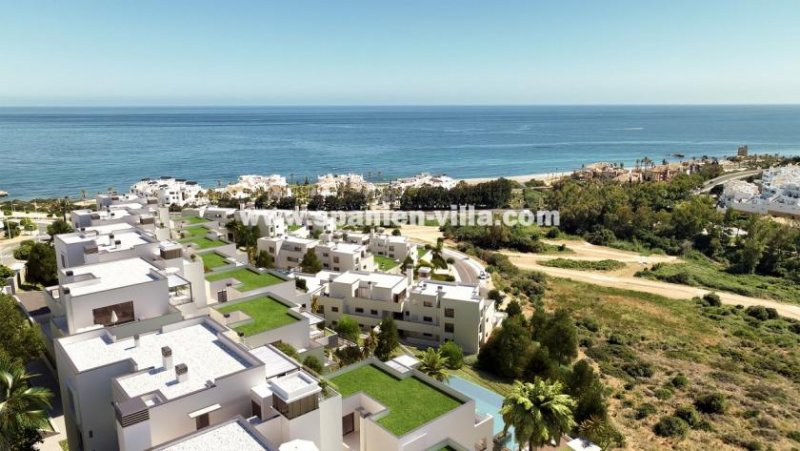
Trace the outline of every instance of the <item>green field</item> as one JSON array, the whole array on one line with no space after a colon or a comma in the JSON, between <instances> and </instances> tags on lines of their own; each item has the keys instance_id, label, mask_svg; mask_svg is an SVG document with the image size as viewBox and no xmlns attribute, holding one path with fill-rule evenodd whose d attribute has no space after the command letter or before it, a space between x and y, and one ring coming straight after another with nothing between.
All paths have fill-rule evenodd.
<instances>
[{"instance_id":1,"label":"green field","mask_svg":"<svg viewBox=\"0 0 800 451\"><path fill-rule=\"evenodd\" d=\"M374 366L366 365L331 378L331 381L343 397L362 391L382 404L390 410L388 414L377 421L382 426L397 436L401 436L422 425L460 406L462 402L444 393L414 377L399 380Z\"/></svg>"},{"instance_id":2,"label":"green field","mask_svg":"<svg viewBox=\"0 0 800 451\"><path fill-rule=\"evenodd\" d=\"M182 220L183 221L189 224L193 225L200 224L208 222L209 221L205 219L200 217L192 216L190 217L183 217Z\"/></svg>"},{"instance_id":3,"label":"green field","mask_svg":"<svg viewBox=\"0 0 800 451\"><path fill-rule=\"evenodd\" d=\"M241 268L233 270L210 274L206 275L206 280L212 282L230 278L236 279L241 284L235 287L237 290L243 292L272 285L283 282L284 280L274 275L267 273L263 274L259 274L246 268Z\"/></svg>"},{"instance_id":4,"label":"green field","mask_svg":"<svg viewBox=\"0 0 800 451\"><path fill-rule=\"evenodd\" d=\"M208 252L210 253L202 254L201 257L205 267L211 269L229 264L224 257L214 252Z\"/></svg>"},{"instance_id":5,"label":"green field","mask_svg":"<svg viewBox=\"0 0 800 451\"><path fill-rule=\"evenodd\" d=\"M418 258L422 258L425 254L429 252L429 250L424 247L425 246L419 245L417 247L417 254Z\"/></svg>"},{"instance_id":6,"label":"green field","mask_svg":"<svg viewBox=\"0 0 800 451\"><path fill-rule=\"evenodd\" d=\"M549 260L545 260L538 262L544 266L555 267L559 268L581 270L608 271L624 268L626 265L622 262L615 260L608 259L596 261L578 260L559 258Z\"/></svg>"},{"instance_id":7,"label":"green field","mask_svg":"<svg viewBox=\"0 0 800 451\"><path fill-rule=\"evenodd\" d=\"M184 244L193 244L195 248L202 249L206 249L225 245L229 243L223 241L214 239L210 239L203 237L194 237L181 240L179 241Z\"/></svg>"},{"instance_id":8,"label":"green field","mask_svg":"<svg viewBox=\"0 0 800 451\"><path fill-rule=\"evenodd\" d=\"M240 311L251 317L252 321L234 328L237 332L241 332L245 336L251 336L289 324L299 320L288 313L289 307L270 297L260 297L255 299L227 306L217 308L216 310L224 314Z\"/></svg>"},{"instance_id":9,"label":"green field","mask_svg":"<svg viewBox=\"0 0 800 451\"><path fill-rule=\"evenodd\" d=\"M782 278L750 274L734 274L727 272L723 266L702 258L693 258L683 263L653 265L653 270L641 271L635 275L641 277L692 286L704 287L715 290L726 291L746 296L763 298L795 303L800 303L800 285L787 278Z\"/></svg>"},{"instance_id":10,"label":"green field","mask_svg":"<svg viewBox=\"0 0 800 451\"><path fill-rule=\"evenodd\" d=\"M207 228L200 226L192 226L194 227L189 227L181 230L181 236L185 238L202 237L209 233L209 231Z\"/></svg>"},{"instance_id":11,"label":"green field","mask_svg":"<svg viewBox=\"0 0 800 451\"><path fill-rule=\"evenodd\" d=\"M387 271L399 265L399 262L397 262L393 259L389 257L380 255L375 255L374 260L379 271Z\"/></svg>"}]
</instances>

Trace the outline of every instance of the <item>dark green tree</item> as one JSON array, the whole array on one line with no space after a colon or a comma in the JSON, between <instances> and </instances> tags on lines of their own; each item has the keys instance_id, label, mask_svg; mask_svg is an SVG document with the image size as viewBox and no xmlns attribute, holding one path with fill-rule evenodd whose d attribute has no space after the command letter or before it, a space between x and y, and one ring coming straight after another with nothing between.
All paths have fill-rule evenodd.
<instances>
[{"instance_id":1,"label":"dark green tree","mask_svg":"<svg viewBox=\"0 0 800 451\"><path fill-rule=\"evenodd\" d=\"M306 273L314 274L322 270L323 266L316 254L313 248L309 248L305 254L300 264L302 271Z\"/></svg>"},{"instance_id":2,"label":"dark green tree","mask_svg":"<svg viewBox=\"0 0 800 451\"><path fill-rule=\"evenodd\" d=\"M31 247L26 267L26 281L33 283L37 283L45 286L49 286L58 283L56 255L53 246L47 243L36 243Z\"/></svg>"},{"instance_id":3,"label":"dark green tree","mask_svg":"<svg viewBox=\"0 0 800 451\"><path fill-rule=\"evenodd\" d=\"M391 317L385 317L380 324L380 330L378 336L377 346L374 353L380 360L385 361L389 359L393 351L399 344L399 335L398 330L394 321Z\"/></svg>"}]
</instances>

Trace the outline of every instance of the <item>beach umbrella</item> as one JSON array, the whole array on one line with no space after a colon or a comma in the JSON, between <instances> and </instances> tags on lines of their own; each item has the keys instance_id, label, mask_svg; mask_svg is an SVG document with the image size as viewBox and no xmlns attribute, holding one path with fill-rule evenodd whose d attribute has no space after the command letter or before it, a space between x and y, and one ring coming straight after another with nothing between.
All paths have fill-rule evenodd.
<instances>
[{"instance_id":1,"label":"beach umbrella","mask_svg":"<svg viewBox=\"0 0 800 451\"><path fill-rule=\"evenodd\" d=\"M279 451L318 451L318 449L314 443L310 441L306 440L298 439L293 440L283 444L279 446Z\"/></svg>"}]
</instances>

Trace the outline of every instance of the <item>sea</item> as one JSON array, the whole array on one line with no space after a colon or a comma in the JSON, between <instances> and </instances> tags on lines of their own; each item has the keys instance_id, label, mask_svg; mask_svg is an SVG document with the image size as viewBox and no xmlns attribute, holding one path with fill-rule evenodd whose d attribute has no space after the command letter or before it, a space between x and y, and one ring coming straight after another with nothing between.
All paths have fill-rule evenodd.
<instances>
[{"instance_id":1,"label":"sea","mask_svg":"<svg viewBox=\"0 0 800 451\"><path fill-rule=\"evenodd\" d=\"M90 195L110 189L126 192L131 184L144 177L172 176L194 180L209 188L233 181L241 174L282 174L295 183L313 182L319 174L356 172L373 181L385 181L422 172L443 173L455 178L491 177L568 171L598 160L630 165L646 156L656 162L703 156L718 157L735 154L739 145L748 145L751 153L800 155L800 105L766 106L422 106L360 107L240 107L0 108L0 189L19 199L61 196L78 197L83 189Z\"/></svg>"}]
</instances>

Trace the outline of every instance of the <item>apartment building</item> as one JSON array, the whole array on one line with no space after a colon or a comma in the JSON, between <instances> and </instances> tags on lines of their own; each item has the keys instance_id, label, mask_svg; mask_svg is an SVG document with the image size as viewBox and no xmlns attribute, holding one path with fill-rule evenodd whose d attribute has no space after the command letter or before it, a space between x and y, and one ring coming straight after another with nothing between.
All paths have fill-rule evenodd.
<instances>
[{"instance_id":1,"label":"apartment building","mask_svg":"<svg viewBox=\"0 0 800 451\"><path fill-rule=\"evenodd\" d=\"M270 175L243 175L239 176L237 182L224 187L215 189L215 191L223 194L227 194L236 199L247 199L254 195L266 194L270 200L279 200L284 197L288 197L292 196L292 191L287 182L285 177L275 174Z\"/></svg>"},{"instance_id":2,"label":"apartment building","mask_svg":"<svg viewBox=\"0 0 800 451\"><path fill-rule=\"evenodd\" d=\"M299 439L311 441L321 450L341 450L341 416L336 408L337 397L324 397L318 381L273 347L259 349L262 360L240 344L225 327L206 317L200 317L165 326L156 332L120 339L104 329L59 339L56 352L70 449L140 451L172 441L193 433L243 417L276 449L283 443Z\"/></svg>"},{"instance_id":3,"label":"apartment building","mask_svg":"<svg viewBox=\"0 0 800 451\"><path fill-rule=\"evenodd\" d=\"M286 235L288 231L285 218L284 213L278 210L268 210L240 209L235 212L234 219L238 220L244 225L250 227L257 227L259 231L259 236L264 237L281 237Z\"/></svg>"},{"instance_id":4,"label":"apartment building","mask_svg":"<svg viewBox=\"0 0 800 451\"><path fill-rule=\"evenodd\" d=\"M58 235L54 237L54 245L56 253L58 269L63 269L71 267L135 257L149 257L158 253L159 242L154 235L123 222L97 226L81 227L78 232Z\"/></svg>"},{"instance_id":5,"label":"apartment building","mask_svg":"<svg viewBox=\"0 0 800 451\"><path fill-rule=\"evenodd\" d=\"M342 315L352 316L364 327L375 327L385 316L393 316L403 340L425 346L436 346L447 340L455 341L468 354L476 353L482 343L486 341L497 324L494 301L481 297L478 285L463 284L420 280L415 283L410 276L370 272L349 271L331 279L325 294L318 299L319 311L326 320L335 324Z\"/></svg>"},{"instance_id":6,"label":"apartment building","mask_svg":"<svg viewBox=\"0 0 800 451\"><path fill-rule=\"evenodd\" d=\"M350 173L348 174L327 174L318 176L313 193L314 195L329 196L337 195L345 190L362 191L370 192L375 190L375 185L366 181L362 175Z\"/></svg>"},{"instance_id":7,"label":"apartment building","mask_svg":"<svg viewBox=\"0 0 800 451\"><path fill-rule=\"evenodd\" d=\"M281 269L290 269L299 268L303 258L309 249L313 249L324 269L335 271L346 271L353 270L370 271L374 269L374 258L369 252L367 246L341 242L322 242L318 240L288 236L284 237L269 238L265 237L258 240L257 245L258 251L264 251L273 257L275 266Z\"/></svg>"},{"instance_id":8,"label":"apartment building","mask_svg":"<svg viewBox=\"0 0 800 451\"><path fill-rule=\"evenodd\" d=\"M197 182L184 179L167 176L163 176L157 179L144 178L130 187L130 193L140 197L157 199L159 204L163 206L167 206L174 205L178 206L197 205L204 205L208 203L208 199L203 189Z\"/></svg>"}]
</instances>

